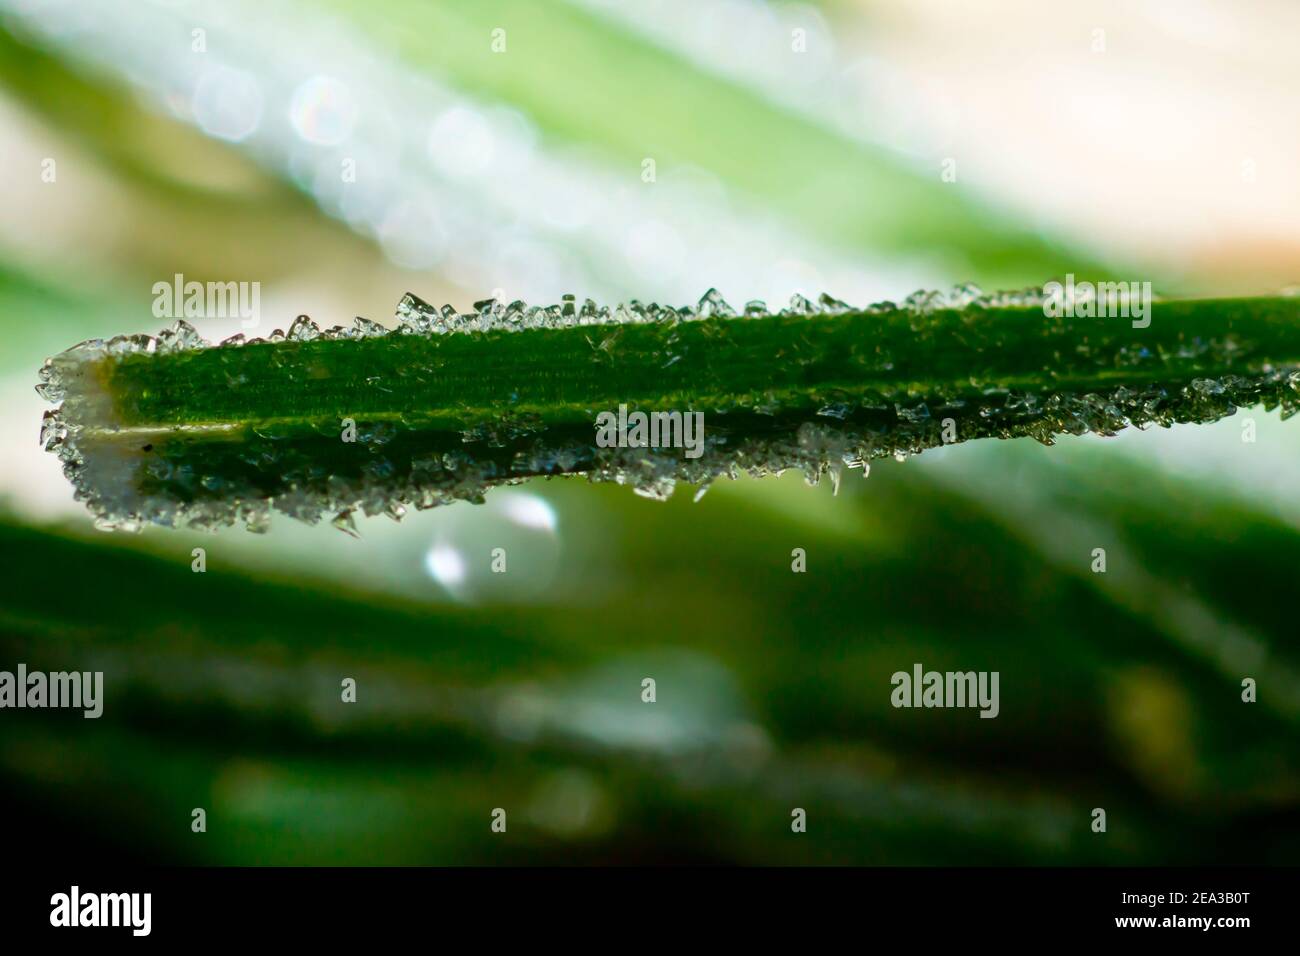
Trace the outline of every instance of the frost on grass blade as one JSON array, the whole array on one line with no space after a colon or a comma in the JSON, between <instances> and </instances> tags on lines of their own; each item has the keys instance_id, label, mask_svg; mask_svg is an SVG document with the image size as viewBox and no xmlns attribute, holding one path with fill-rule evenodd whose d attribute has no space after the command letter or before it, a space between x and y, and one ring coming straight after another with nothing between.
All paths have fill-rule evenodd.
<instances>
[{"instance_id":1,"label":"frost on grass blade","mask_svg":"<svg viewBox=\"0 0 1300 956\"><path fill-rule=\"evenodd\" d=\"M46 413L40 433L100 527L138 529L147 523L212 529L242 521L253 531L266 531L273 510L355 534L355 514L391 516L458 500L479 501L490 488L539 476L575 475L627 484L646 497L666 498L680 481L705 489L716 478L800 468L811 483L886 455L901 458L938 445L986 437L1032 437L1049 445L1057 434L1112 433L1127 426L1211 421L1256 403L1292 414L1300 407L1300 300L1287 297L1155 302L1148 327L1135 328L1125 319L1064 316L1046 308L1040 291L985 293L963 286L858 308L824 294L814 301L798 295L779 311L753 300L737 311L712 289L691 309L630 302L611 309L570 296L547 307L485 300L466 313L407 295L398 306L394 330L359 317L350 328L321 329L305 315L263 340L236 336L212 347L183 321L156 336L132 335L82 343L46 361L37 388L57 408ZM596 417L623 405L636 410L705 414L705 435L693 456L679 448L603 447L596 440Z\"/></svg>"}]
</instances>

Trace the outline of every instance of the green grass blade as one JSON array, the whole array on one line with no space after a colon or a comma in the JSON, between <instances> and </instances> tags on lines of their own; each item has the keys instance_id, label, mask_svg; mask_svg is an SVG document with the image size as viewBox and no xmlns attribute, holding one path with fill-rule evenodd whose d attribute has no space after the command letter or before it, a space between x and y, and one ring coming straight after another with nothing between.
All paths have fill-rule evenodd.
<instances>
[{"instance_id":1,"label":"green grass blade","mask_svg":"<svg viewBox=\"0 0 1300 956\"><path fill-rule=\"evenodd\" d=\"M399 309L402 326L389 334L372 322L322 333L305 317L269 340L209 347L184 323L154 339L140 335L84 343L46 362L40 391L63 406L47 415L43 436L102 525L224 525L241 518L256 531L265 527L270 507L311 522L333 512L346 530L355 509L399 517L406 505L429 507L455 499L477 500L490 486L540 475L575 474L632 485L647 496L666 497L679 479L702 485L742 470L761 475L799 466L811 479L884 456L905 456L936 445L982 438L1113 432L1128 425L1213 421L1246 405L1296 409L1300 362L1300 300L1286 297L1153 302L1143 319L1049 316L1039 296L1003 294L947 301L936 294L857 310L827 298L817 307L800 298L776 315L756 304L739 317L711 292L695 310L631 304L611 312L588 302L541 309L485 301L463 316L407 297ZM621 408L649 413L702 413L706 433L700 447L601 447L597 416Z\"/></svg>"}]
</instances>

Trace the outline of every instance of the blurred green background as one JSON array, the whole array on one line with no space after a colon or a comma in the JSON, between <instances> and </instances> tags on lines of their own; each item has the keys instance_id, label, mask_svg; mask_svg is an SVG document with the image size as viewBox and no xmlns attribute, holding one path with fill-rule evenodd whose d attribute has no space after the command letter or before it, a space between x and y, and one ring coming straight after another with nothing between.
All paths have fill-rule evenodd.
<instances>
[{"instance_id":1,"label":"blurred green background","mask_svg":"<svg viewBox=\"0 0 1300 956\"><path fill-rule=\"evenodd\" d=\"M964 444L874 466L834 495L795 476L718 483L697 503L687 487L666 504L574 479L493 491L486 502L363 522L360 540L278 516L271 532L96 534L37 436L43 404L32 388L42 359L87 337L158 329L152 284L173 279L260 282L259 335L306 313L323 325L389 317L404 291L463 307L480 298L694 301L712 285L733 302L827 292L856 304L965 281L1015 288L1100 269L1177 294L1274 292L1300 277L1293 38L1300 13L1288 4L1076 3L767 3L745 0L225 3L0 1L0 668L104 670L105 715L95 722L70 711L0 712L0 784L8 824L38 846L154 862L416 864L699 862L806 864L1295 862L1300 856L1300 661L1290 587L1300 558L1300 432L1251 409L1213 425L1075 439ZM1001 714L891 708L889 675L918 661L928 669L1000 671ZM195 321L210 340L244 330L238 318ZM1258 681L1258 703L1241 702L1242 678ZM508 573L490 572L495 547L507 549ZM356 704L339 700L344 677L358 681ZM794 807L807 810L808 832L790 832ZM207 810L207 833L190 832L194 807ZM1107 833L1091 832L1094 807L1107 809ZM807 572L791 573L792 549L806 550ZM1092 573L1094 548L1107 549L1107 573ZM206 549L207 572L190 571L194 547ZM496 807L508 813L506 834L489 830ZM656 679L657 701L642 703L642 678Z\"/></svg>"}]
</instances>

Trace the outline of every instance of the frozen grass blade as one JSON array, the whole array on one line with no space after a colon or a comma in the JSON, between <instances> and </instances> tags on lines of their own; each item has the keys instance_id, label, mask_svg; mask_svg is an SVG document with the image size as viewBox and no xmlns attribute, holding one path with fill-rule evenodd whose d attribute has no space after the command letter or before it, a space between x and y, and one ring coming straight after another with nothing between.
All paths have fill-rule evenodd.
<instances>
[{"instance_id":1,"label":"frozen grass blade","mask_svg":"<svg viewBox=\"0 0 1300 956\"><path fill-rule=\"evenodd\" d=\"M802 468L810 482L882 456L904 457L934 446L984 437L1032 437L1049 444L1057 434L1112 433L1126 426L1214 421L1246 405L1300 409L1300 299L1286 297L1152 302L1146 328L1125 319L1048 317L1039 292L984 294L961 287L948 297L931 292L859 309L824 296L817 304L797 296L779 314L751 302L739 316L712 290L693 310L630 303L613 310L569 299L549 309L486 301L465 315L405 297L393 332L369 320L323 332L304 317L266 341L234 339L214 348L183 322L162 334L86 342L45 362L38 390L61 407L46 414L42 435L102 528L138 528L145 523L213 528L243 520L252 531L265 530L272 508L310 523L332 514L337 527L352 532L354 511L400 518L408 505L423 509L458 499L477 501L492 486L542 475L576 474L628 484L649 497L666 498L679 480L705 487L716 477ZM595 419L621 405L648 412L703 412L706 431L701 455L687 458L682 448L599 447Z\"/></svg>"}]
</instances>

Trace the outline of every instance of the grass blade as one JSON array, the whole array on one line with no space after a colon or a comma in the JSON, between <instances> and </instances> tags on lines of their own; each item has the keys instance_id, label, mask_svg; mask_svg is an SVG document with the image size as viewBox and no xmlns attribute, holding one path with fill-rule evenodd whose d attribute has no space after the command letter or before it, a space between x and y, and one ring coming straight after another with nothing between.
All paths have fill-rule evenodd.
<instances>
[{"instance_id":1,"label":"grass blade","mask_svg":"<svg viewBox=\"0 0 1300 956\"><path fill-rule=\"evenodd\" d=\"M208 347L185 322L160 335L88 341L46 362L38 390L63 406L47 414L42 434L102 527L135 527L145 522L212 528L242 519L253 530L265 530L271 507L311 523L330 513L348 531L355 510L399 518L408 504L422 509L457 499L479 500L489 487L541 475L581 474L631 485L647 497L667 497L679 479L704 486L717 477L801 468L811 480L885 456L903 457L933 446L977 438L1030 436L1049 444L1057 434L1112 433L1124 426L1212 421L1255 403L1293 413L1300 402L1300 300L1284 297L1153 302L1144 319L1049 316L1037 293L941 296L935 292L857 310L824 296L817 306L799 297L778 314L755 302L739 317L712 291L692 310L628 304L612 311L572 300L544 309L486 301L465 315L404 298L392 333L371 321L323 332L304 317L268 340ZM703 413L707 431L698 447L602 447L595 433L599 415L621 408L649 413Z\"/></svg>"}]
</instances>

